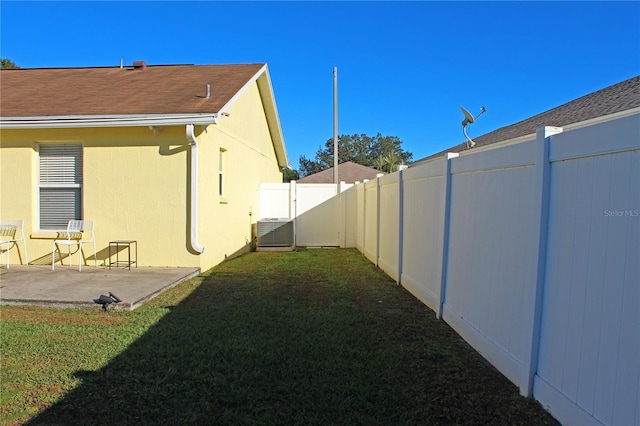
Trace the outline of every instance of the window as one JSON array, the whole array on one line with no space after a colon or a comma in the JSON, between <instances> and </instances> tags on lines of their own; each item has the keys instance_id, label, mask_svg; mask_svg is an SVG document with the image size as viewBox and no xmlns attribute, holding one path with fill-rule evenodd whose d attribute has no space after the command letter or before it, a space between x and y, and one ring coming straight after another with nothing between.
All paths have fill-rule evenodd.
<instances>
[{"instance_id":1,"label":"window","mask_svg":"<svg viewBox=\"0 0 640 426\"><path fill-rule=\"evenodd\" d=\"M218 181L219 185L219 197L222 198L225 196L224 187L224 173L225 157L226 149L222 148L221 147L219 154L219 174L218 172L219 177Z\"/></svg>"},{"instance_id":2,"label":"window","mask_svg":"<svg viewBox=\"0 0 640 426\"><path fill-rule=\"evenodd\" d=\"M39 191L40 221L40 230L56 230L65 229L69 220L82 219L82 203L83 155L82 146L78 144L41 144L39 148L40 168Z\"/></svg>"}]
</instances>

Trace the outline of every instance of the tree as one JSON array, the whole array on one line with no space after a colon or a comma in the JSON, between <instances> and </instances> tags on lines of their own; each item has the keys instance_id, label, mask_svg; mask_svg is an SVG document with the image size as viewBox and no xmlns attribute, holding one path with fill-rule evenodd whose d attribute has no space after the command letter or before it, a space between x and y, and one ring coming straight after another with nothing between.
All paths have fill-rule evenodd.
<instances>
[{"instance_id":1,"label":"tree","mask_svg":"<svg viewBox=\"0 0 640 426\"><path fill-rule=\"evenodd\" d=\"M323 166L318 162L313 160L307 159L305 155L302 155L299 159L300 169L299 167L298 173L300 177L304 177L318 172L323 170L328 167L323 168Z\"/></svg>"},{"instance_id":2,"label":"tree","mask_svg":"<svg viewBox=\"0 0 640 426\"><path fill-rule=\"evenodd\" d=\"M397 171L400 160L401 161L399 157L393 152L386 153L383 158L384 162L384 163L382 171L386 166L386 171L388 172L392 172Z\"/></svg>"},{"instance_id":3,"label":"tree","mask_svg":"<svg viewBox=\"0 0 640 426\"><path fill-rule=\"evenodd\" d=\"M299 175L297 171L292 169L284 168L282 169L283 177L283 182L289 182L293 180L297 180Z\"/></svg>"},{"instance_id":4,"label":"tree","mask_svg":"<svg viewBox=\"0 0 640 426\"><path fill-rule=\"evenodd\" d=\"M376 136L371 137L364 134L342 135L338 136L338 151L339 163L350 161L386 172L392 172L397 170L398 165L410 162L414 154L403 150L401 146L402 142L397 136L382 136L379 132ZM311 160L304 155L300 157L300 164L299 175L303 177L333 167L333 138L325 142L325 147L317 150L315 159Z\"/></svg>"},{"instance_id":5,"label":"tree","mask_svg":"<svg viewBox=\"0 0 640 426\"><path fill-rule=\"evenodd\" d=\"M16 65L13 61L7 58L0 58L0 68L3 69L15 69L20 68L20 67Z\"/></svg>"},{"instance_id":6,"label":"tree","mask_svg":"<svg viewBox=\"0 0 640 426\"><path fill-rule=\"evenodd\" d=\"M385 163L384 157L380 156L377 158L376 158L374 166L377 170L383 170Z\"/></svg>"}]
</instances>

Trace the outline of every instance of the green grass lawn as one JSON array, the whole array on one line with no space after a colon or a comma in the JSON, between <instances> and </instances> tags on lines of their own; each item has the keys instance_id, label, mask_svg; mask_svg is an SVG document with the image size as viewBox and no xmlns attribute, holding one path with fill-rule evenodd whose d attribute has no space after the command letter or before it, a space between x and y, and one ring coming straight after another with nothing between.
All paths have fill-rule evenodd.
<instances>
[{"instance_id":1,"label":"green grass lawn","mask_svg":"<svg viewBox=\"0 0 640 426\"><path fill-rule=\"evenodd\" d=\"M262 424L309 425L348 424L556 424L535 400L520 397L517 388L485 361L427 308L353 250L302 250L286 253L252 253L225 263L168 291L133 312L5 306L1 313L1 418L3 424Z\"/></svg>"}]
</instances>

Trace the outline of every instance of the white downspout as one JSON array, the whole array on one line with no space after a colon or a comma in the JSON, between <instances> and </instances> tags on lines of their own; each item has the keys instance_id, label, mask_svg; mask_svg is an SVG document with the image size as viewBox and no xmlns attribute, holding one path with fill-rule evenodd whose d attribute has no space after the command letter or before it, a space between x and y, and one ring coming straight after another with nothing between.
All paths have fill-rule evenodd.
<instances>
[{"instance_id":1,"label":"white downspout","mask_svg":"<svg viewBox=\"0 0 640 426\"><path fill-rule=\"evenodd\" d=\"M204 247L200 246L197 241L198 221L198 149L197 140L194 133L194 124L186 124L186 136L191 148L191 157L190 198L191 203L190 208L190 243L193 250L198 253L203 253Z\"/></svg>"}]
</instances>

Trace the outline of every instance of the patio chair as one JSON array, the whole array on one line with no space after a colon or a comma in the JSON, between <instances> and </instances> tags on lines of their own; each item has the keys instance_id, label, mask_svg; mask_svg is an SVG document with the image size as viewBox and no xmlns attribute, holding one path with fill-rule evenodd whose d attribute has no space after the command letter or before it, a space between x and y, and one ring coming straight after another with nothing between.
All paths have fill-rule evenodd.
<instances>
[{"instance_id":1,"label":"patio chair","mask_svg":"<svg viewBox=\"0 0 640 426\"><path fill-rule=\"evenodd\" d=\"M67 246L69 256L69 265L72 266L71 250L71 246L78 245L79 261L79 271L81 271L84 258L82 248L83 244L93 243L94 251L94 260L96 268L97 266L97 255L94 231L94 222L89 220L70 220L64 233L66 235L66 239L57 239L53 241L52 250L52 270L54 270L56 248L60 254L60 263L63 264L61 252L59 246Z\"/></svg>"},{"instance_id":2,"label":"patio chair","mask_svg":"<svg viewBox=\"0 0 640 426\"><path fill-rule=\"evenodd\" d=\"M24 230L24 220L0 220L0 254L2 257L2 261L4 261L4 255L1 250L3 245L7 245L6 251L7 253L7 269L10 265L10 251L12 244L19 250L18 241L21 241L24 249L24 263L28 265L28 256Z\"/></svg>"}]
</instances>

